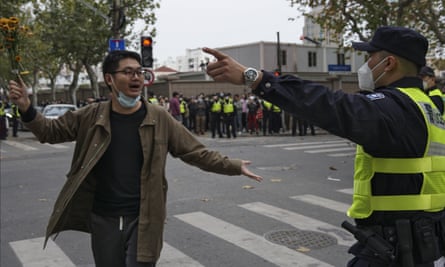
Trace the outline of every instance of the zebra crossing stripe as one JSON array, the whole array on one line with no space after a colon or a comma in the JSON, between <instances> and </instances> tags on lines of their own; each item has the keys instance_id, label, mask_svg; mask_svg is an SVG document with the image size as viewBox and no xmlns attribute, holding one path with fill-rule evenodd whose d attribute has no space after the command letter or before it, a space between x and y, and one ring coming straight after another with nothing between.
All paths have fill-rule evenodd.
<instances>
[{"instance_id":1,"label":"zebra crossing stripe","mask_svg":"<svg viewBox=\"0 0 445 267\"><path fill-rule=\"evenodd\" d=\"M282 149L289 150L298 150L313 149L320 148L337 147L342 147L348 144L346 143L342 142L344 143L327 144L319 145L300 146L295 146L285 147Z\"/></svg>"},{"instance_id":2,"label":"zebra crossing stripe","mask_svg":"<svg viewBox=\"0 0 445 267\"><path fill-rule=\"evenodd\" d=\"M341 151L354 151L357 149L354 147L344 147L342 148L336 148L326 149L310 150L306 150L303 152L308 153L313 153L311 154L320 153L334 152Z\"/></svg>"},{"instance_id":3,"label":"zebra crossing stripe","mask_svg":"<svg viewBox=\"0 0 445 267\"><path fill-rule=\"evenodd\" d=\"M343 143L347 142L347 141L340 139L338 140L325 141L313 142L307 142L295 143L277 144L265 145L263 146L267 148L282 147L294 146L313 145L328 144L339 143Z\"/></svg>"},{"instance_id":4,"label":"zebra crossing stripe","mask_svg":"<svg viewBox=\"0 0 445 267\"><path fill-rule=\"evenodd\" d=\"M76 267L61 249L51 240L49 240L45 249L43 249L44 237L40 237L38 238L30 239L18 241L10 242L10 245L20 261L23 267Z\"/></svg>"},{"instance_id":5,"label":"zebra crossing stripe","mask_svg":"<svg viewBox=\"0 0 445 267\"><path fill-rule=\"evenodd\" d=\"M333 157L340 157L355 156L356 154L355 150L354 152L344 153L340 153L328 154L328 156Z\"/></svg>"},{"instance_id":6,"label":"zebra crossing stripe","mask_svg":"<svg viewBox=\"0 0 445 267\"><path fill-rule=\"evenodd\" d=\"M19 142L6 140L4 141L2 141L6 144L10 146L11 146L27 151L37 150L37 148L23 144Z\"/></svg>"},{"instance_id":7,"label":"zebra crossing stripe","mask_svg":"<svg viewBox=\"0 0 445 267\"><path fill-rule=\"evenodd\" d=\"M326 208L342 213L346 213L346 212L349 208L350 205L340 202L321 197L313 195L307 194L304 195L292 196L290 198L314 205L320 206Z\"/></svg>"},{"instance_id":8,"label":"zebra crossing stripe","mask_svg":"<svg viewBox=\"0 0 445 267\"><path fill-rule=\"evenodd\" d=\"M69 147L64 145L58 144L54 144L44 143L44 145L49 146L53 148L60 149L66 149Z\"/></svg>"},{"instance_id":9,"label":"zebra crossing stripe","mask_svg":"<svg viewBox=\"0 0 445 267\"><path fill-rule=\"evenodd\" d=\"M304 266L333 267L332 265L318 260L299 252L283 246L271 243L264 238L241 228L202 212L194 212L185 214L175 215L175 217L191 225L218 237L244 249L260 257L269 262L271 262L279 266L285 267L289 266Z\"/></svg>"},{"instance_id":10,"label":"zebra crossing stripe","mask_svg":"<svg viewBox=\"0 0 445 267\"><path fill-rule=\"evenodd\" d=\"M288 224L296 228L301 230L321 232L335 236L337 238L338 244L346 246L351 246L355 241L352 235L341 228L329 224L297 213L276 207L260 202L249 203L240 205L239 206L248 210Z\"/></svg>"},{"instance_id":11,"label":"zebra crossing stripe","mask_svg":"<svg viewBox=\"0 0 445 267\"><path fill-rule=\"evenodd\" d=\"M200 263L189 257L180 251L169 245L168 243L164 242L163 247L160 258L156 266L161 267L179 266L184 267L204 267L204 266L200 264Z\"/></svg>"},{"instance_id":12,"label":"zebra crossing stripe","mask_svg":"<svg viewBox=\"0 0 445 267\"><path fill-rule=\"evenodd\" d=\"M352 195L353 193L353 188L347 188L338 190L337 191L345 194Z\"/></svg>"}]
</instances>

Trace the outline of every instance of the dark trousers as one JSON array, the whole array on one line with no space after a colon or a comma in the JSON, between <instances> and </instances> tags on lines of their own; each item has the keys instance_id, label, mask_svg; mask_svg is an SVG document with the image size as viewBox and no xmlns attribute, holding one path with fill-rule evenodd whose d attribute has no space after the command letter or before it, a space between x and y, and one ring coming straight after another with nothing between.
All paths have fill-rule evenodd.
<instances>
[{"instance_id":1,"label":"dark trousers","mask_svg":"<svg viewBox=\"0 0 445 267\"><path fill-rule=\"evenodd\" d=\"M236 129L237 129L235 120L235 116L232 112L231 114L224 114L224 123L226 131L227 137L230 138L232 133L232 135L235 139L236 137Z\"/></svg>"},{"instance_id":2,"label":"dark trousers","mask_svg":"<svg viewBox=\"0 0 445 267\"><path fill-rule=\"evenodd\" d=\"M219 113L211 113L211 123L210 121L211 126L212 138L215 138L216 132L217 131L220 138L224 136L222 136L221 127L221 114Z\"/></svg>"},{"instance_id":3,"label":"dark trousers","mask_svg":"<svg viewBox=\"0 0 445 267\"><path fill-rule=\"evenodd\" d=\"M105 217L92 213L91 218L91 243L96 267L155 267L156 263L136 262L137 244L138 217L134 216L110 217Z\"/></svg>"}]
</instances>

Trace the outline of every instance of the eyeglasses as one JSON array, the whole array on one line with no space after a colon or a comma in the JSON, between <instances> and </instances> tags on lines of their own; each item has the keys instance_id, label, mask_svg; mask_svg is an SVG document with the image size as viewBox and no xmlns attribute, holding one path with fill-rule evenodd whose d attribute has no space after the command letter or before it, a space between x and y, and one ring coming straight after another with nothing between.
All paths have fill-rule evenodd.
<instances>
[{"instance_id":1,"label":"eyeglasses","mask_svg":"<svg viewBox=\"0 0 445 267\"><path fill-rule=\"evenodd\" d=\"M120 70L112 72L112 74L119 73L121 73L125 75L129 78L133 78L136 74L138 78L142 76L143 77L145 77L146 71L142 69L135 69L137 70L131 69L123 69L125 70Z\"/></svg>"}]
</instances>

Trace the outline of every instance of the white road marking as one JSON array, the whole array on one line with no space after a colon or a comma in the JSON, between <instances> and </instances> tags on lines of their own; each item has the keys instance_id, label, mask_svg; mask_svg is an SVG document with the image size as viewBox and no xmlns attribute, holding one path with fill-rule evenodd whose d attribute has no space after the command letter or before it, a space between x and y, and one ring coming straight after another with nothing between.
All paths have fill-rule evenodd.
<instances>
[{"instance_id":1,"label":"white road marking","mask_svg":"<svg viewBox=\"0 0 445 267\"><path fill-rule=\"evenodd\" d=\"M314 154L317 153L325 153L329 152L344 151L354 151L357 149L354 147L344 147L342 148L338 148L326 149L310 150L306 150L303 152L308 153Z\"/></svg>"},{"instance_id":2,"label":"white road marking","mask_svg":"<svg viewBox=\"0 0 445 267\"><path fill-rule=\"evenodd\" d=\"M336 191L346 194L352 195L353 193L353 188L347 188L338 190Z\"/></svg>"},{"instance_id":3,"label":"white road marking","mask_svg":"<svg viewBox=\"0 0 445 267\"><path fill-rule=\"evenodd\" d=\"M297 150L314 149L320 148L337 147L343 147L347 144L343 143L334 143L336 144L332 144L314 145L305 146L287 147L286 147L282 149L289 150Z\"/></svg>"},{"instance_id":4,"label":"white road marking","mask_svg":"<svg viewBox=\"0 0 445 267\"><path fill-rule=\"evenodd\" d=\"M262 258L279 266L285 267L289 266L304 266L308 267L313 266L322 267L333 266L329 264L318 260L299 252L283 246L272 243L262 237L241 228L209 215L202 212L195 212L186 214L174 215L179 219L202 230L207 232L244 249Z\"/></svg>"},{"instance_id":5,"label":"white road marking","mask_svg":"<svg viewBox=\"0 0 445 267\"><path fill-rule=\"evenodd\" d=\"M340 202L325 198L313 195L307 194L303 195L291 196L290 198L314 205L320 206L326 208L337 211L341 213L345 213L349 209L350 205Z\"/></svg>"},{"instance_id":6,"label":"white road marking","mask_svg":"<svg viewBox=\"0 0 445 267\"><path fill-rule=\"evenodd\" d=\"M276 207L260 202L254 202L240 205L239 206L253 212L275 219L288 224L292 226L301 230L314 231L321 232L335 236L337 238L338 244L346 246L350 246L356 241L351 234L339 227L334 226L324 222L290 211Z\"/></svg>"},{"instance_id":7,"label":"white road marking","mask_svg":"<svg viewBox=\"0 0 445 267\"><path fill-rule=\"evenodd\" d=\"M339 139L340 140L323 141L315 142L311 142L293 143L279 144L265 145L264 147L270 148L279 147L297 146L312 145L326 144L339 143L346 143L347 141Z\"/></svg>"},{"instance_id":8,"label":"white road marking","mask_svg":"<svg viewBox=\"0 0 445 267\"><path fill-rule=\"evenodd\" d=\"M10 242L10 245L24 267L76 267L74 264L58 246L52 240L48 240L47 247L43 249L44 240L43 236L38 238L30 239L18 241Z\"/></svg>"},{"instance_id":9,"label":"white road marking","mask_svg":"<svg viewBox=\"0 0 445 267\"><path fill-rule=\"evenodd\" d=\"M179 266L184 267L205 267L198 262L175 248L164 242L163 247L160 258L156 266L163 267Z\"/></svg>"},{"instance_id":10,"label":"white road marking","mask_svg":"<svg viewBox=\"0 0 445 267\"><path fill-rule=\"evenodd\" d=\"M13 141L5 140L4 143L10 146L11 146L27 151L39 150L36 148L31 146L25 145L19 142L15 141Z\"/></svg>"}]
</instances>

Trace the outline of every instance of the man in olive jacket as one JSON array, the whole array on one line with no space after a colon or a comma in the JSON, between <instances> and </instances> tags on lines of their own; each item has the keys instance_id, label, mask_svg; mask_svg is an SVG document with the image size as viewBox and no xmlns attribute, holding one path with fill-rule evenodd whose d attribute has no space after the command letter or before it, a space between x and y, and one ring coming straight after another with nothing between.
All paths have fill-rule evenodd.
<instances>
[{"instance_id":1,"label":"man in olive jacket","mask_svg":"<svg viewBox=\"0 0 445 267\"><path fill-rule=\"evenodd\" d=\"M230 159L218 152L209 150L195 138L192 134L161 107L149 103L140 96L144 81L144 72L140 64L140 56L136 53L128 51L113 51L108 54L103 63L104 80L111 90L112 99L110 101L94 103L73 112L69 111L56 120L48 119L36 111L30 102L23 82L10 81L10 97L20 110L23 122L41 142L56 143L76 141L71 167L67 175L67 180L58 197L47 228L46 240L51 236L65 230L76 230L91 233L93 255L97 267L139 267L154 266L159 257L162 246L163 227L166 216L166 203L167 183L165 171L167 153L203 170L228 175L245 175L260 182L263 178L251 172L247 168L249 161Z\"/></svg>"}]
</instances>

